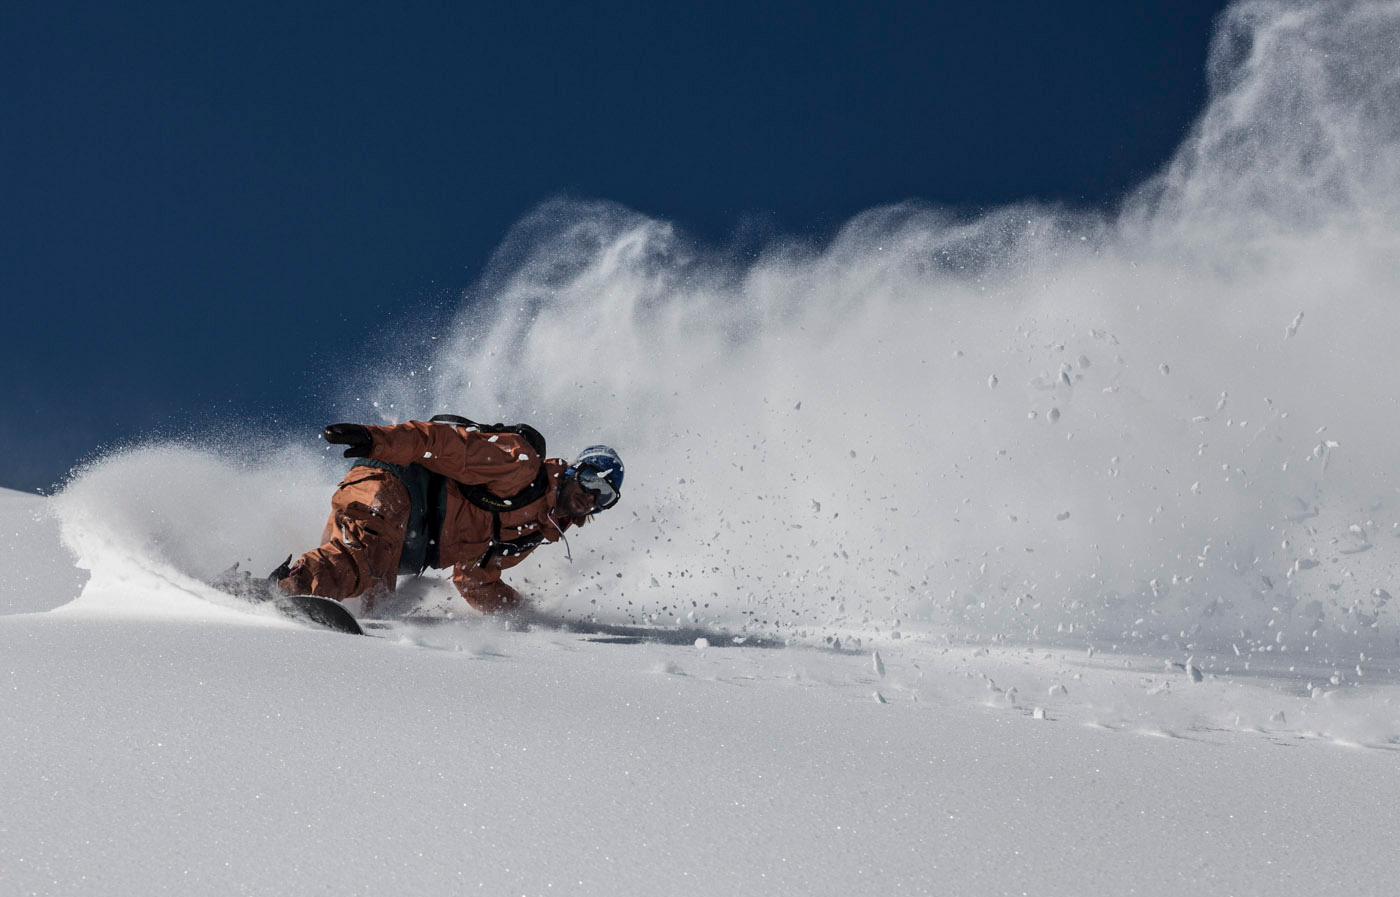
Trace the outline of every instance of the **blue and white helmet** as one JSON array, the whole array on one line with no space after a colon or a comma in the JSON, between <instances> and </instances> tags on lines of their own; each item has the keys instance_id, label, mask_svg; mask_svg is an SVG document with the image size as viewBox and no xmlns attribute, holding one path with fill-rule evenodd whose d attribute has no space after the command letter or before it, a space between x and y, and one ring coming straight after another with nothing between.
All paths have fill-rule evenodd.
<instances>
[{"instance_id":1,"label":"blue and white helmet","mask_svg":"<svg viewBox=\"0 0 1400 897\"><path fill-rule=\"evenodd\" d=\"M626 468L616 451L605 445L593 445L584 449L570 467L569 474L577 478L581 486L600 499L599 510L611 507L619 498Z\"/></svg>"}]
</instances>

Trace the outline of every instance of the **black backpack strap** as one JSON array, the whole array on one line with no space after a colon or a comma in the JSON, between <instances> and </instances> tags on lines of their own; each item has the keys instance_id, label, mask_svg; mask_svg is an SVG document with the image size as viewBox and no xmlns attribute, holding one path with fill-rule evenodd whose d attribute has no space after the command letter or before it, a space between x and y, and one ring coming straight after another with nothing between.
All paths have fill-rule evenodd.
<instances>
[{"instance_id":1,"label":"black backpack strap","mask_svg":"<svg viewBox=\"0 0 1400 897\"><path fill-rule=\"evenodd\" d=\"M508 498L494 495L485 486L456 483L463 498L478 507L496 514L506 511L515 510L537 501L547 493L550 484L547 470L542 462L540 470L535 479L524 489Z\"/></svg>"},{"instance_id":2,"label":"black backpack strap","mask_svg":"<svg viewBox=\"0 0 1400 897\"><path fill-rule=\"evenodd\" d=\"M525 554L532 550L544 541L543 533L538 531L510 540L501 539L500 513L493 513L492 541L478 562L476 566L483 568L496 556L510 557Z\"/></svg>"}]
</instances>

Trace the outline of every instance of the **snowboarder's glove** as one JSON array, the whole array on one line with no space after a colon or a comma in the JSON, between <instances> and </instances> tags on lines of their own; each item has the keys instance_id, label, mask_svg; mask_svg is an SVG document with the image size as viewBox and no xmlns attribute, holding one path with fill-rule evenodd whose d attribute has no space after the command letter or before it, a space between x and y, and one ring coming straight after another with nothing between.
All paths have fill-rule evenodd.
<instances>
[{"instance_id":1,"label":"snowboarder's glove","mask_svg":"<svg viewBox=\"0 0 1400 897\"><path fill-rule=\"evenodd\" d=\"M373 448L373 437L367 428L359 424L337 423L326 427L321 435L328 443L347 446L343 454L344 458L369 458Z\"/></svg>"}]
</instances>

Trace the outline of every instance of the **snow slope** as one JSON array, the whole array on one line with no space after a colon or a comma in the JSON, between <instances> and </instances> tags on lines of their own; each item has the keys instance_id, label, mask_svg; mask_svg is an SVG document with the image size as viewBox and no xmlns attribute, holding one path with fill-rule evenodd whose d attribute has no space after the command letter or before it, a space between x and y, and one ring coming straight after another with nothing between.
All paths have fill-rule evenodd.
<instances>
[{"instance_id":1,"label":"snow slope","mask_svg":"<svg viewBox=\"0 0 1400 897\"><path fill-rule=\"evenodd\" d=\"M215 593L152 558L87 558L97 569L81 600L49 612L0 615L0 765L0 894L376 894L380 893L769 894L926 893L993 894L1389 894L1400 884L1393 796L1400 793L1400 717L1393 669L1375 668L1368 682L1304 696L1305 680L1326 671L1254 670L1193 678L1150 657L979 644L914 633L855 650L737 645L712 630L709 645L632 640L618 627L590 634L537 623L521 632L472 616L380 630L378 639L324 633L230 606ZM57 572L73 568L64 548L33 524L42 499L4 494L5 529L27 534L27 557ZM36 609L58 603L60 590L29 586Z\"/></svg>"}]
</instances>

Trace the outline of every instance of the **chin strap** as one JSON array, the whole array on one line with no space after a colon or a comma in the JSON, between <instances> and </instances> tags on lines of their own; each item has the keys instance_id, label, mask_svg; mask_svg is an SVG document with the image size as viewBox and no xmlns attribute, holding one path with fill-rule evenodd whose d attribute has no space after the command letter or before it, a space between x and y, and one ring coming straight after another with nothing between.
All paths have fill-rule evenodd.
<instances>
[{"instance_id":1,"label":"chin strap","mask_svg":"<svg viewBox=\"0 0 1400 897\"><path fill-rule=\"evenodd\" d=\"M554 519L552 511L550 511L547 516L551 523L559 533L566 547L566 559L572 564L571 549L563 530Z\"/></svg>"}]
</instances>

